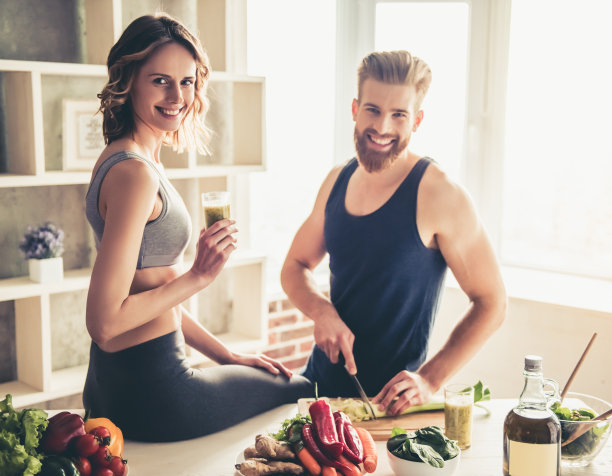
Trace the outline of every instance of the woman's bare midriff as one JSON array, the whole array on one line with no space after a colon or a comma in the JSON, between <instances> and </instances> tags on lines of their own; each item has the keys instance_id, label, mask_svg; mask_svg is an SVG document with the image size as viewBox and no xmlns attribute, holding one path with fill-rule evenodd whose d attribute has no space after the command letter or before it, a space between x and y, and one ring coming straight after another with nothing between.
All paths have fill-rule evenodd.
<instances>
[{"instance_id":1,"label":"woman's bare midriff","mask_svg":"<svg viewBox=\"0 0 612 476\"><path fill-rule=\"evenodd\" d=\"M118 336L106 343L101 349L107 352L116 352L170 333L181 327L181 317L180 306L176 306L145 324ZM136 294L159 287L166 283L171 281L182 274L182 262L175 265L169 266L147 268L136 270L130 291L130 295Z\"/></svg>"}]
</instances>

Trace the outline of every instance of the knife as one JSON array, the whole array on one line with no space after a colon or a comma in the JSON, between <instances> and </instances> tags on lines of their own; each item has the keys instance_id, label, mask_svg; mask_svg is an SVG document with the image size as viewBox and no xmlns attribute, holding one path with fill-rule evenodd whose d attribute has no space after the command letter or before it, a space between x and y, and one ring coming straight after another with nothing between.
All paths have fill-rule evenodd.
<instances>
[{"instance_id":1,"label":"knife","mask_svg":"<svg viewBox=\"0 0 612 476\"><path fill-rule=\"evenodd\" d=\"M349 374L349 375L356 387L361 398L364 403L366 410L369 410L372 416L373 420L377 419L372 406L356 375Z\"/></svg>"}]
</instances>

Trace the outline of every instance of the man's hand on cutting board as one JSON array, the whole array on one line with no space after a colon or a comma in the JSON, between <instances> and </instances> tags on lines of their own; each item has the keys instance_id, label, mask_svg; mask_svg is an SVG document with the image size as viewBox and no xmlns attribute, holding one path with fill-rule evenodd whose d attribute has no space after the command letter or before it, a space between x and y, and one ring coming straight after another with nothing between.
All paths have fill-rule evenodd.
<instances>
[{"instance_id":1,"label":"man's hand on cutting board","mask_svg":"<svg viewBox=\"0 0 612 476\"><path fill-rule=\"evenodd\" d=\"M431 385L427 380L417 373L404 370L395 375L372 400L372 404L377 404L379 410L384 411L389 415L397 415L411 406L416 405L421 405L429 401L434 390Z\"/></svg>"}]
</instances>

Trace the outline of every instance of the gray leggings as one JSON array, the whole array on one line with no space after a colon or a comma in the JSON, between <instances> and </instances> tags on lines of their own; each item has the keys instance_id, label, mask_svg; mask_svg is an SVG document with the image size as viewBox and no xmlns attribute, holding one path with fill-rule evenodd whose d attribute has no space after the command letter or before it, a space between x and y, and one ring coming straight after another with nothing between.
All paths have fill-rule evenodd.
<instances>
[{"instance_id":1,"label":"gray leggings","mask_svg":"<svg viewBox=\"0 0 612 476\"><path fill-rule=\"evenodd\" d=\"M290 380L283 376L275 376L264 370L238 365L226 365L203 369L190 369L185 358L182 332L176 331L155 339L115 353L104 352L95 343L91 344L89 367L83 395L84 408L90 411L91 417L107 417L122 429L125 437L132 440L161 442L183 440L201 436L219 431L282 404L297 402L297 398L313 396L313 386L309 380L295 374Z\"/></svg>"}]
</instances>

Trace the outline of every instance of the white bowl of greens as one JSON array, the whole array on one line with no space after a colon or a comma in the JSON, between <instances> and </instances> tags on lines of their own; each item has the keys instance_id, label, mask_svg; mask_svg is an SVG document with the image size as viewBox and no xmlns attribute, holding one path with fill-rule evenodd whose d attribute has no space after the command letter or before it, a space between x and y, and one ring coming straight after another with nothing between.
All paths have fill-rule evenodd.
<instances>
[{"instance_id":1,"label":"white bowl of greens","mask_svg":"<svg viewBox=\"0 0 612 476\"><path fill-rule=\"evenodd\" d=\"M454 475L460 463L461 452L456 441L447 439L442 428L438 426L428 426L412 432L407 432L399 428L394 428L391 437L387 442L387 454L390 466L396 476L431 476Z\"/></svg>"}]
</instances>

